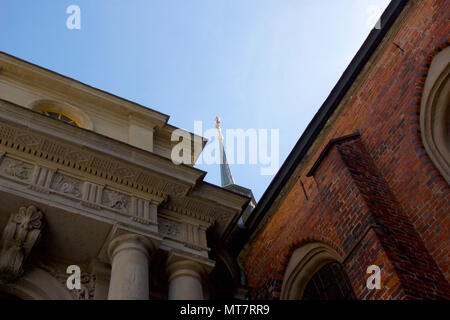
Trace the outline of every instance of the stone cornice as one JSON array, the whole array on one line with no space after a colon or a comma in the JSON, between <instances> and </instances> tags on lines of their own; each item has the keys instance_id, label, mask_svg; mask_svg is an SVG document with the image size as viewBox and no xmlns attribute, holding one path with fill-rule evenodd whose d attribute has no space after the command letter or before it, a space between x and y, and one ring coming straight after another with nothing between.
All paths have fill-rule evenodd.
<instances>
[{"instance_id":1,"label":"stone cornice","mask_svg":"<svg viewBox=\"0 0 450 320\"><path fill-rule=\"evenodd\" d=\"M164 207L177 214L187 216L211 224L216 223L218 233L222 236L238 215L246 198L212 186L203 186L204 172L187 166L177 166L167 159L132 147L89 131L74 127L5 101L0 100L0 151L26 161L51 168L54 172L63 171L100 186L109 185L128 195L137 194L156 204ZM90 201L85 204L95 205L95 201ZM116 197L113 190L111 196ZM196 187L198 191L192 192Z\"/></svg>"},{"instance_id":2,"label":"stone cornice","mask_svg":"<svg viewBox=\"0 0 450 320\"><path fill-rule=\"evenodd\" d=\"M62 103L72 103L81 105L88 108L91 112L98 111L103 116L107 114L112 116L107 121L121 120L127 122L131 119L138 119L139 122L146 127L155 128L155 137L167 139L170 144L170 133L177 128L167 123L170 117L162 113L129 100L125 99L57 73L33 64L0 51L0 82L11 84L25 91L31 91L41 95L43 91L45 97L52 97ZM199 147L201 150L206 143L203 138L199 137L203 143ZM200 153L198 152L192 156L194 163ZM197 135L188 132L192 139ZM166 137L169 132L169 138Z\"/></svg>"},{"instance_id":3,"label":"stone cornice","mask_svg":"<svg viewBox=\"0 0 450 320\"><path fill-rule=\"evenodd\" d=\"M22 131L32 130L39 134L43 134L54 140L64 144L68 142L75 147L81 148L87 152L95 152L104 154L109 157L113 157L120 161L130 162L134 166L144 167L145 169L161 173L169 177L183 182L193 186L204 177L205 172L185 165L175 165L169 160L161 156L133 147L128 144L112 139L91 131L71 126L59 121L55 121L45 116L9 102L0 99L0 122L17 126Z\"/></svg>"},{"instance_id":4,"label":"stone cornice","mask_svg":"<svg viewBox=\"0 0 450 320\"><path fill-rule=\"evenodd\" d=\"M35 157L96 176L119 184L137 189L158 197L166 197L170 195L182 196L187 194L196 182L196 178L186 182L186 167L175 165L168 161L150 153L139 159L136 150L130 150L130 146L124 145L119 148L120 143L115 143L109 139L99 136L95 133L78 130L78 134L69 135L64 131L80 129L54 121L42 121L47 123L31 125L37 117L41 120L50 120L38 114L33 114L29 117L21 117L16 113L7 114L14 106L6 102L0 101L0 137L1 141L0 145L7 149L11 149L23 152ZM31 128L41 126L46 127L49 132L43 133ZM21 108L22 114L34 113L26 109ZM172 170L172 176L161 174ZM16 123L10 122L13 118L15 116ZM50 132L54 133L58 138L51 136ZM30 124L25 126L16 122ZM142 167L146 160L146 168ZM129 159L124 159L127 155Z\"/></svg>"}]
</instances>

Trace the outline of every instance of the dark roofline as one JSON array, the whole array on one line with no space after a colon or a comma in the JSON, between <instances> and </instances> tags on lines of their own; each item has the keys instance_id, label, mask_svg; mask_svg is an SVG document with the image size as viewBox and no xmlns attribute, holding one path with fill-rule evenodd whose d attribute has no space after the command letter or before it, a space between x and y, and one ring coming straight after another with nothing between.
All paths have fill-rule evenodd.
<instances>
[{"instance_id":1,"label":"dark roofline","mask_svg":"<svg viewBox=\"0 0 450 320\"><path fill-rule=\"evenodd\" d=\"M233 252L240 252L263 218L265 214L277 197L295 170L297 166L303 158L328 120L342 100L370 58L408 2L408 0L392 0L382 15L381 20L381 29L373 29L331 92L303 133L264 193L253 212L246 222L246 227L238 242L233 243L234 248Z\"/></svg>"}]
</instances>

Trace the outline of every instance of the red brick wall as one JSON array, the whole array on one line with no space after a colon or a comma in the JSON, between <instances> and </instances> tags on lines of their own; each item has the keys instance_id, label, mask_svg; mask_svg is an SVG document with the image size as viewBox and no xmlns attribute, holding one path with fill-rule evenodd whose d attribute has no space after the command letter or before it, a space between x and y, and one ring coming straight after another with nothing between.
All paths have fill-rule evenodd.
<instances>
[{"instance_id":1,"label":"red brick wall","mask_svg":"<svg viewBox=\"0 0 450 320\"><path fill-rule=\"evenodd\" d=\"M251 287L253 298L278 298L285 269L293 249L308 241L320 241L333 247L341 254L357 298L434 298L446 296L450 279L449 260L450 236L450 188L431 164L421 143L417 118L424 73L430 62L430 56L448 44L450 0L413 1L414 5L401 28L365 78L358 90L346 104L344 110L334 122L327 136L317 141L313 148L320 152L330 140L359 130L361 144L376 173L371 175L374 181L382 180L382 197L389 199L383 208L378 208L362 191L364 187L355 176L342 168L347 165L337 147L332 147L316 171L314 179L305 177L319 153L312 157L298 181L285 197L276 212L261 231L249 244L241 258ZM371 264L382 265L382 290L370 291L366 288L366 267ZM419 253L414 257L409 256L407 244L411 244ZM398 215L399 219L389 220L389 212ZM383 226L391 227L387 236ZM300 180L305 184L307 199ZM395 221L402 225L396 230Z\"/></svg>"}]
</instances>

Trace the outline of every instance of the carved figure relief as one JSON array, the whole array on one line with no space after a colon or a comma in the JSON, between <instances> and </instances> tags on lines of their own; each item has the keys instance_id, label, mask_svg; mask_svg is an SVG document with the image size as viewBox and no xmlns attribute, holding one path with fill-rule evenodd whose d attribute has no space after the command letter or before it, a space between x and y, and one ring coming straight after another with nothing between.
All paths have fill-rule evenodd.
<instances>
[{"instance_id":1,"label":"carved figure relief","mask_svg":"<svg viewBox=\"0 0 450 320\"><path fill-rule=\"evenodd\" d=\"M5 158L2 163L0 169L1 167L1 172L2 172L7 175L17 178L21 180L28 180L31 176L33 168L33 166L29 164L27 164L21 161L9 158Z\"/></svg>"},{"instance_id":2,"label":"carved figure relief","mask_svg":"<svg viewBox=\"0 0 450 320\"><path fill-rule=\"evenodd\" d=\"M103 195L103 204L113 209L121 211L127 211L128 206L130 202L130 198L127 196L118 192L111 190L109 190L105 189Z\"/></svg>"}]
</instances>

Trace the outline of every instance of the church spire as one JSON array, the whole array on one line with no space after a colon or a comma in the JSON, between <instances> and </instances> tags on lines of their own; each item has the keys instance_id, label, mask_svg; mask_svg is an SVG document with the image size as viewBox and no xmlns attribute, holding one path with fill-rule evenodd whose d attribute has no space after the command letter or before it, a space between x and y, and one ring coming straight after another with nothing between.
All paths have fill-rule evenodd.
<instances>
[{"instance_id":1,"label":"church spire","mask_svg":"<svg viewBox=\"0 0 450 320\"><path fill-rule=\"evenodd\" d=\"M222 187L225 187L230 185L234 185L234 181L226 158L225 150L223 145L223 141L222 130L220 125L221 123L220 118L216 116L215 120L216 126L215 124L217 131L218 129L218 136L220 152L220 163L221 179L221 183Z\"/></svg>"}]
</instances>

